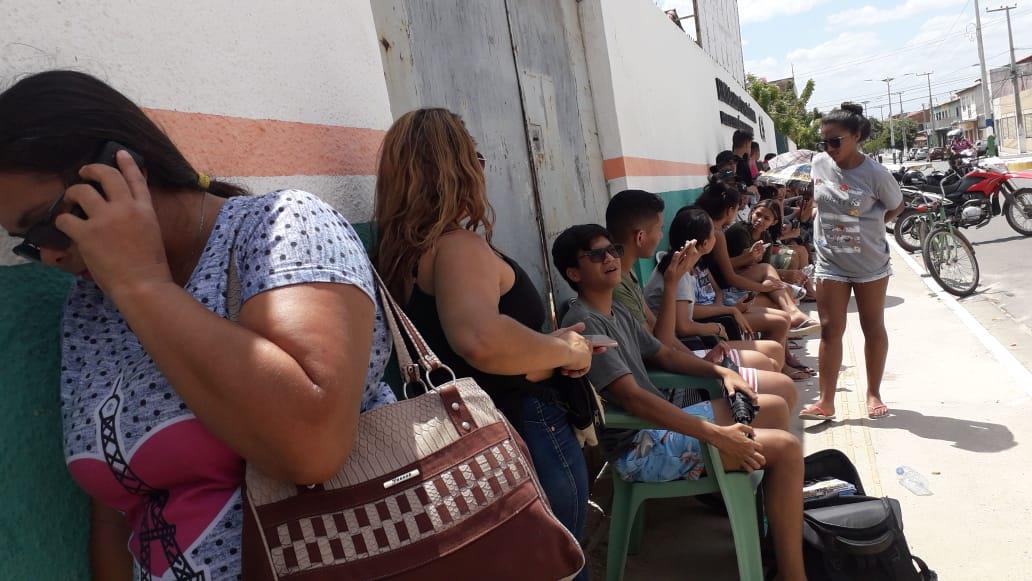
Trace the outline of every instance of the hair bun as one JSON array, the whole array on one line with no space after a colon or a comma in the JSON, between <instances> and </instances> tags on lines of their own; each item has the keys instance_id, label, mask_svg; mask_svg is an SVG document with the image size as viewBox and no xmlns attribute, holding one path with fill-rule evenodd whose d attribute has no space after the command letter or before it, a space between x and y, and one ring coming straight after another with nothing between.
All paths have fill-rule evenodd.
<instances>
[{"instance_id":1,"label":"hair bun","mask_svg":"<svg viewBox=\"0 0 1032 581\"><path fill-rule=\"evenodd\" d=\"M851 102L843 102L840 107L842 110L847 111L854 114L863 116L864 112L863 106L859 104Z\"/></svg>"}]
</instances>

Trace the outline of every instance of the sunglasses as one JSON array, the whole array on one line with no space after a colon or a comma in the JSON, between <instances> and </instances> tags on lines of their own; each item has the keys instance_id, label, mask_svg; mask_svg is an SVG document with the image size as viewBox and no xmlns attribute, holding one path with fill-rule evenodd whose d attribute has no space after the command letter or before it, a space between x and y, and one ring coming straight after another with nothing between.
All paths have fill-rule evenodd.
<instances>
[{"instance_id":1,"label":"sunglasses","mask_svg":"<svg viewBox=\"0 0 1032 581\"><path fill-rule=\"evenodd\" d=\"M64 250L71 246L72 240L53 224L58 210L65 197L65 193L63 191L56 201L50 206L44 219L31 226L24 234L17 236L24 240L12 250L15 255L25 259L41 263L41 249ZM85 218L85 212L77 205L70 213L80 218Z\"/></svg>"},{"instance_id":2,"label":"sunglasses","mask_svg":"<svg viewBox=\"0 0 1032 581\"><path fill-rule=\"evenodd\" d=\"M831 149L836 149L840 148L845 137L841 136L839 137L829 138L825 140L820 141L817 143L819 150L825 151L830 148Z\"/></svg>"},{"instance_id":3,"label":"sunglasses","mask_svg":"<svg viewBox=\"0 0 1032 581\"><path fill-rule=\"evenodd\" d=\"M612 244L606 247L595 249L580 254L581 258L587 257L591 263L604 263L607 254L618 259L622 258L624 254L624 246L619 244Z\"/></svg>"},{"instance_id":4,"label":"sunglasses","mask_svg":"<svg viewBox=\"0 0 1032 581\"><path fill-rule=\"evenodd\" d=\"M484 155L478 151L477 150L476 155L477 159L482 169L486 169L486 159Z\"/></svg>"}]
</instances>

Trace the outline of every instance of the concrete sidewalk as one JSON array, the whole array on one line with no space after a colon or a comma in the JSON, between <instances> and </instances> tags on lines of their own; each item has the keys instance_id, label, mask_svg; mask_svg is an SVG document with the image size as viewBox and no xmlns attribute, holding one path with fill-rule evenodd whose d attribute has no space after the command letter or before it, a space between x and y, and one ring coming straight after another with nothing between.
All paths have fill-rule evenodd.
<instances>
[{"instance_id":1,"label":"concrete sidewalk","mask_svg":"<svg viewBox=\"0 0 1032 581\"><path fill-rule=\"evenodd\" d=\"M1032 440L1032 423L1027 419L1032 407L1026 370L998 360L971 319L966 323L941 295L933 292L903 258L896 255L885 315L891 346L882 393L893 415L877 420L867 419L865 406L866 376L862 336L855 308L851 306L837 400L837 421L824 423L800 422L795 426L807 454L830 447L842 450L854 461L869 495L895 497L901 502L906 533L913 552L926 560L944 581L1032 579L1032 505L1026 492L1032 469L1019 443ZM628 559L625 580L690 579L738 579L727 520L694 500L677 499L649 502L646 538L640 553ZM594 580L604 578L607 523L599 507L592 511L590 547ZM897 483L894 469L905 463L929 477L934 496L916 497ZM600 479L592 496L598 506L608 509L609 482ZM801 385L801 406L817 398L817 380ZM815 368L819 340L807 341L804 358Z\"/></svg>"}]
</instances>

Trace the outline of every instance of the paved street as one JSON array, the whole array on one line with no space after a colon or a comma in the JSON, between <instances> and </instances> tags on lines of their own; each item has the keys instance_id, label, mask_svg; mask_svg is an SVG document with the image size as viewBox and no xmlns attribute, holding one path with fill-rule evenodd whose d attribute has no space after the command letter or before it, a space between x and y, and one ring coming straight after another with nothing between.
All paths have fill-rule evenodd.
<instances>
[{"instance_id":1,"label":"paved street","mask_svg":"<svg viewBox=\"0 0 1032 581\"><path fill-rule=\"evenodd\" d=\"M994 218L989 225L981 229L968 229L963 231L975 247L981 274L979 289L976 294L960 301L963 306L1028 368L1032 368L1032 238L1025 238L1011 228L1002 215ZM934 162L934 169L945 171L949 166L944 162ZM1032 184L1024 183L1018 186L1028 187ZM915 253L914 258L920 262L920 257ZM908 165L921 162L907 162Z\"/></svg>"}]
</instances>

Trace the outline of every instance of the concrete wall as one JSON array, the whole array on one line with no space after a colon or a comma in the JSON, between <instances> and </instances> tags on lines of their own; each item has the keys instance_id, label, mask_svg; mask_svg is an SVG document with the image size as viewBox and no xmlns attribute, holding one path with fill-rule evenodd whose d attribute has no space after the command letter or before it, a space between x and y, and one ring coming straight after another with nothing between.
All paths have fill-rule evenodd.
<instances>
[{"instance_id":1,"label":"concrete wall","mask_svg":"<svg viewBox=\"0 0 1032 581\"><path fill-rule=\"evenodd\" d=\"M729 72L717 64L694 42L669 23L664 14L647 0L584 0L581 4L581 18L607 183L611 194L627 188L639 188L663 194L672 212L692 199L705 183L709 167L719 152L730 148L733 128L721 124L720 112L739 119L752 128L763 153L777 151L772 121ZM731 107L717 99L717 77L754 110L757 120L755 124Z\"/></svg>"},{"instance_id":2,"label":"concrete wall","mask_svg":"<svg viewBox=\"0 0 1032 581\"><path fill-rule=\"evenodd\" d=\"M740 85L747 81L744 65L744 56L741 35L738 0L696 0L694 4L695 8L695 22L699 36L698 41L706 53L712 56L718 65L730 73Z\"/></svg>"},{"instance_id":3,"label":"concrete wall","mask_svg":"<svg viewBox=\"0 0 1032 581\"><path fill-rule=\"evenodd\" d=\"M376 153L391 116L369 0L308 0L303 9L291 2L252 3L244 10L239 4L196 0L121 2L106 0L38 0L31 2L5 2L0 23L0 89L23 75L51 68L71 68L89 72L107 81L148 110L201 170L241 182L258 194L282 186L303 188L323 196L358 224L371 218ZM35 267L14 266L8 240L0 241L0 352L0 394L10 410L2 426L0 534L0 579L85 579L85 504L64 471L57 406L57 334L61 297L68 281Z\"/></svg>"},{"instance_id":4,"label":"concrete wall","mask_svg":"<svg viewBox=\"0 0 1032 581\"><path fill-rule=\"evenodd\" d=\"M1007 153L1018 153L1018 138L1016 110L1013 89L1007 94L993 100L995 130L999 147ZM1026 151L1032 151L1032 99L1032 88L1028 88L1021 91L1020 95L1025 124L1026 146ZM1011 83L1008 79L1005 84L1009 87Z\"/></svg>"},{"instance_id":5,"label":"concrete wall","mask_svg":"<svg viewBox=\"0 0 1032 581\"><path fill-rule=\"evenodd\" d=\"M373 5L393 114L398 116L416 107L443 106L460 114L487 160L487 192L497 215L494 243L525 267L539 291L564 291L557 274L551 271L547 249L557 234L571 224L598 220L607 202L591 95L575 0L495 0L472 3L465 0L377 0Z\"/></svg>"}]
</instances>

